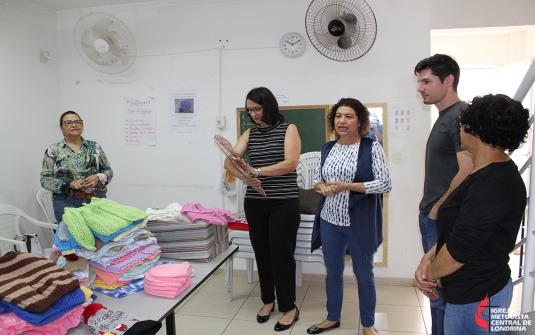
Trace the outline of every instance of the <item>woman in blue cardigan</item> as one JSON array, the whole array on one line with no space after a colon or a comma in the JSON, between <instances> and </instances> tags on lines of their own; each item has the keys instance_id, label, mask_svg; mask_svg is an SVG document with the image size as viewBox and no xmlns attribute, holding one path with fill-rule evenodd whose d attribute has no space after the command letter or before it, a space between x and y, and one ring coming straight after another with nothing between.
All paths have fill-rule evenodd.
<instances>
[{"instance_id":1,"label":"woman in blue cardigan","mask_svg":"<svg viewBox=\"0 0 535 335\"><path fill-rule=\"evenodd\" d=\"M317 209L312 238L312 251L322 246L327 273L326 281L327 303L327 319L308 328L308 334L318 334L328 329L338 328L340 324L343 296L343 277L346 248L350 251L354 272L358 281L358 287L360 316L365 335L375 335L374 320L376 301L376 294L373 270L373 255L383 240L381 194L391 192L391 183L389 171L383 149L377 141L362 136L370 129L369 113L365 106L356 99L342 98L330 111L329 118L330 128L335 130L340 139L325 144L322 149L320 163L315 172L315 190L322 195Z\"/></svg>"}]
</instances>

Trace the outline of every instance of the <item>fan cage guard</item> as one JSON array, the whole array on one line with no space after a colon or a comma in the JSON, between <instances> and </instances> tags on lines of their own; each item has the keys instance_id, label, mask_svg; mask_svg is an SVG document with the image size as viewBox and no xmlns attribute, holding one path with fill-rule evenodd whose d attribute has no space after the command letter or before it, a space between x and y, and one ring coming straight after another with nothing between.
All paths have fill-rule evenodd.
<instances>
[{"instance_id":1,"label":"fan cage guard","mask_svg":"<svg viewBox=\"0 0 535 335\"><path fill-rule=\"evenodd\" d=\"M375 42L377 31L377 25L374 13L365 0L313 0L307 10L305 22L306 30L310 40L313 45L321 54L330 59L343 62L350 61L360 58L368 52ZM343 40L339 41L340 37L334 36L329 32L328 25L334 20L339 20L343 22L345 27L345 31ZM346 48L341 48L338 44L340 41ZM351 37L351 41L347 41L347 37ZM356 19L356 23L351 22ZM347 43L351 44L347 48Z\"/></svg>"},{"instance_id":2,"label":"fan cage guard","mask_svg":"<svg viewBox=\"0 0 535 335\"><path fill-rule=\"evenodd\" d=\"M120 20L111 14L100 12L91 12L81 17L76 24L74 30L74 41L77 51L86 63L97 70L105 73L114 74L123 72L130 68L134 62L137 54L137 47L133 35L126 25ZM95 47L94 44L97 39L101 39L107 42L109 46L109 51L105 53L99 53Z\"/></svg>"}]
</instances>

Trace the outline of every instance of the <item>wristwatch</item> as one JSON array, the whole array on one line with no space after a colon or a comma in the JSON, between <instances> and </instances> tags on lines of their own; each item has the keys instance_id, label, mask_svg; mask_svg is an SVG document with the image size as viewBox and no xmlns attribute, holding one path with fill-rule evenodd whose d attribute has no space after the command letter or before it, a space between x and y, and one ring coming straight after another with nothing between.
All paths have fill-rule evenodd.
<instances>
[{"instance_id":1,"label":"wristwatch","mask_svg":"<svg viewBox=\"0 0 535 335\"><path fill-rule=\"evenodd\" d=\"M255 171L255 176L258 177L262 176L262 173L261 168L257 168L253 171Z\"/></svg>"}]
</instances>

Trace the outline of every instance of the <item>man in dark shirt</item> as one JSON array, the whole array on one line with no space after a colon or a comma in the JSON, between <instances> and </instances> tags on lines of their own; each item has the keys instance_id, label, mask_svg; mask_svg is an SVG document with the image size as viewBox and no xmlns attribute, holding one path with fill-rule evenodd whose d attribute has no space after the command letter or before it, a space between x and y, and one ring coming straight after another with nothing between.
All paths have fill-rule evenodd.
<instances>
[{"instance_id":1,"label":"man in dark shirt","mask_svg":"<svg viewBox=\"0 0 535 335\"><path fill-rule=\"evenodd\" d=\"M461 148L458 117L464 104L460 99L457 93L457 88L459 81L460 69L456 61L447 55L436 54L433 56L422 60L416 66L414 72L418 77L418 86L417 91L421 94L424 104L429 105L434 104L439 111L439 116L432 129L427 142L426 151L424 193L419 208L420 209L419 222L424 253L428 252L437 242L438 231L437 224L437 210L450 193L463 181L473 168L472 156ZM443 335L443 323L445 304L440 288L436 293L431 297L432 335ZM427 273L422 273L422 278L426 279Z\"/></svg>"}]
</instances>

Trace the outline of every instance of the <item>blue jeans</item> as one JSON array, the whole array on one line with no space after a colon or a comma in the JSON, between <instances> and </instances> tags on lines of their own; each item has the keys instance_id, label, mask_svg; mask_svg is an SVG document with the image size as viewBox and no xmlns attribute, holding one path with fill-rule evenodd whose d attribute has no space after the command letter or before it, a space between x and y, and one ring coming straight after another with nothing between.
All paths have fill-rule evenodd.
<instances>
[{"instance_id":1,"label":"blue jeans","mask_svg":"<svg viewBox=\"0 0 535 335\"><path fill-rule=\"evenodd\" d=\"M90 203L91 200L78 198L72 196L70 195L62 194L57 196L56 196L53 202L54 215L57 223L63 221L62 217L64 213L64 209L67 207L79 208L85 203ZM94 196L101 198L106 198L106 192L100 192Z\"/></svg>"},{"instance_id":2,"label":"blue jeans","mask_svg":"<svg viewBox=\"0 0 535 335\"><path fill-rule=\"evenodd\" d=\"M326 285L327 301L326 306L328 314L326 319L334 322L341 319L341 314L343 298L343 274L345 266L345 261L346 249L348 248L352 259L353 269L358 282L358 288L359 304L361 323L363 327L372 327L375 321L376 293L373 269L373 255L366 259L361 249L356 236L352 228L348 226L338 226L321 219L320 224L320 231L325 264L327 270Z\"/></svg>"},{"instance_id":3,"label":"blue jeans","mask_svg":"<svg viewBox=\"0 0 535 335\"><path fill-rule=\"evenodd\" d=\"M419 225L422 238L422 243L425 254L437 243L438 237L438 230L437 221L430 218L428 213L419 213ZM444 315L446 302L445 302L442 289L437 287L438 299L434 301L430 300L431 315L432 321L432 335L444 335Z\"/></svg>"},{"instance_id":4,"label":"blue jeans","mask_svg":"<svg viewBox=\"0 0 535 335\"><path fill-rule=\"evenodd\" d=\"M460 334L475 335L499 335L500 330L493 327L500 327L495 324L496 320L491 319L492 316L496 317L496 308L508 309L510 305L513 291L512 282L510 278L508 282L501 291L490 297L485 305L490 307L486 307L479 315L479 327L476 321L477 308L481 301L468 304L453 304L447 303L445 312L444 329L446 335L456 335Z\"/></svg>"}]
</instances>

